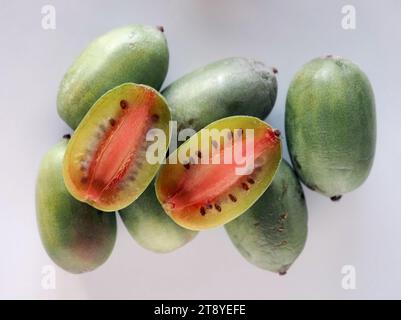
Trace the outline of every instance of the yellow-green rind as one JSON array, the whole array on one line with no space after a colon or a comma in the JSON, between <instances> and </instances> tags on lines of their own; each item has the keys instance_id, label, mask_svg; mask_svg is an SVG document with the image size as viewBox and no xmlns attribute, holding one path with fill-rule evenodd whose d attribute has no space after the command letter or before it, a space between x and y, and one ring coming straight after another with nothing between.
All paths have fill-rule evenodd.
<instances>
[{"instance_id":1,"label":"yellow-green rind","mask_svg":"<svg viewBox=\"0 0 401 320\"><path fill-rule=\"evenodd\" d=\"M202 135L204 131L213 129L222 130L249 129L255 129L255 137L259 130L268 129L274 131L267 123L255 117L245 116L233 116L218 120L210 124L186 141L168 157L165 164L161 166L155 184L157 198L162 205L165 211L176 223L185 228L197 231L218 227L236 218L248 209L265 191L272 181L281 161L281 141L277 137L277 143L269 149L265 155L267 160L262 166L254 185L247 192L240 189L230 190L230 193L237 198L236 202L226 200L222 205L221 212L213 208L204 216L198 211L194 211L190 208L178 213L173 210L170 206L165 204L169 188L173 188L177 184L180 177L180 173L186 169L180 161L180 154L187 154L187 149L196 150L200 150L202 154L208 154L202 150L211 150L212 147L211 140L202 139ZM174 157L178 159L177 163L170 163ZM195 157L192 153L190 156Z\"/></svg>"},{"instance_id":2,"label":"yellow-green rind","mask_svg":"<svg viewBox=\"0 0 401 320\"><path fill-rule=\"evenodd\" d=\"M82 158L91 146L90 143L96 141L98 133L101 133L100 126L110 126L109 121L112 118L118 118L121 111L120 101L125 100L129 104L136 104L147 92L151 92L155 96L152 106L158 110L159 122L155 124L155 128L162 130L166 138L165 145L165 150L167 150L170 140L170 129L169 127L170 115L169 109L165 100L156 90L148 86L129 83L125 83L110 90L100 97L86 115L79 125L71 139L64 157L63 175L66 186L70 193L79 201L85 202L98 209L107 212L113 212L128 206L139 197L142 192L146 189L156 174L160 166L160 162L156 163L150 163L145 160L134 182L127 182L128 187L121 188L115 193L113 202L109 203L91 201L85 197L82 189L80 169L82 165ZM96 144L92 147L96 148Z\"/></svg>"},{"instance_id":3,"label":"yellow-green rind","mask_svg":"<svg viewBox=\"0 0 401 320\"><path fill-rule=\"evenodd\" d=\"M162 84L168 71L169 54L166 39L160 27L137 25L131 25L115 29L95 39L79 56L66 73L60 85L57 100L57 109L60 116L71 128L75 129L92 105L107 91L123 83L130 82L148 85L158 90Z\"/></svg>"},{"instance_id":4,"label":"yellow-green rind","mask_svg":"<svg viewBox=\"0 0 401 320\"><path fill-rule=\"evenodd\" d=\"M197 232L183 228L174 222L164 211L156 197L154 186L152 183L134 203L124 209L120 210L119 213L125 226L133 238L145 249L158 253L166 253L174 251L191 241L197 234Z\"/></svg>"},{"instance_id":5,"label":"yellow-green rind","mask_svg":"<svg viewBox=\"0 0 401 320\"><path fill-rule=\"evenodd\" d=\"M225 225L225 229L234 245L245 259L252 264L263 269L281 274L285 274L290 266L292 265L303 249L307 238L307 208L302 188L295 174L287 162L283 160L280 165L279 169L272 183L267 190L252 207L239 217L233 221Z\"/></svg>"},{"instance_id":6,"label":"yellow-green rind","mask_svg":"<svg viewBox=\"0 0 401 320\"><path fill-rule=\"evenodd\" d=\"M49 151L42 160L36 185L36 209L38 228L43 245L50 258L59 266L70 273L81 273L91 271L103 264L109 257L115 244L116 234L116 219L115 214L106 214L88 205L78 201L71 196L65 187L62 175L62 162L67 144L66 140L59 143Z\"/></svg>"},{"instance_id":7,"label":"yellow-green rind","mask_svg":"<svg viewBox=\"0 0 401 320\"><path fill-rule=\"evenodd\" d=\"M303 66L301 70L296 74L289 88L286 105L285 120L287 142L289 151L294 168L299 176L306 186L323 194L336 199L341 195L357 188L366 180L372 166L375 152L376 138L376 123L374 94L368 79L359 67L348 60L338 57L329 56L315 59Z\"/></svg>"}]
</instances>

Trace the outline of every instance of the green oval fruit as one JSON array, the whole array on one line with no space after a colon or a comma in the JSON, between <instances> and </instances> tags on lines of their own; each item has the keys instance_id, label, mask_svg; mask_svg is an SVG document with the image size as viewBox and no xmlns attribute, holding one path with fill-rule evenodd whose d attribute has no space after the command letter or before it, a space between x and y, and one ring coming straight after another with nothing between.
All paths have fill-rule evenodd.
<instances>
[{"instance_id":1,"label":"green oval fruit","mask_svg":"<svg viewBox=\"0 0 401 320\"><path fill-rule=\"evenodd\" d=\"M59 266L65 270L74 273L79 273L91 271L103 264L111 254L116 238L116 219L115 214L105 214L85 204L74 199L67 190L64 184L62 173L62 163L68 141L62 141L49 151L42 161L36 185L36 203L37 221L42 242L50 258Z\"/></svg>"},{"instance_id":2,"label":"green oval fruit","mask_svg":"<svg viewBox=\"0 0 401 320\"><path fill-rule=\"evenodd\" d=\"M64 159L64 168L63 173L66 187L75 198L100 210L111 212L124 208L133 202L147 187L154 177L165 156L170 140L169 127L170 115L168 107L163 97L155 90L147 86L127 83L110 90L97 101L86 115L76 130L68 146ZM155 136L155 143L150 138L151 134ZM161 147L153 152L154 146Z\"/></svg>"},{"instance_id":3,"label":"green oval fruit","mask_svg":"<svg viewBox=\"0 0 401 320\"><path fill-rule=\"evenodd\" d=\"M257 118L246 116L232 116L214 122L207 126L189 139L169 156L166 164L162 165L156 181L156 195L165 210L177 224L192 230L200 230L220 226L232 220L244 212L260 197L270 184L279 165L281 158L281 144L278 131L272 129L269 125Z\"/></svg>"},{"instance_id":4,"label":"green oval fruit","mask_svg":"<svg viewBox=\"0 0 401 320\"><path fill-rule=\"evenodd\" d=\"M306 64L295 76L290 86L287 97L285 117L286 134L289 151L294 168L301 179L308 187L336 200L344 193L352 191L362 184L367 177L372 166L375 151L376 137L376 127L374 95L369 81L360 68L348 60L338 57L329 56L322 58L317 58Z\"/></svg>"},{"instance_id":5,"label":"green oval fruit","mask_svg":"<svg viewBox=\"0 0 401 320\"><path fill-rule=\"evenodd\" d=\"M218 61L196 70L175 81L166 88L162 92L168 102L172 115L172 119L178 121L178 129L191 128L198 131L210 123L224 117L236 115L246 115L258 117L264 119L270 112L275 102L277 93L276 69L267 67L262 63L254 60L242 58L230 58Z\"/></svg>"},{"instance_id":6,"label":"green oval fruit","mask_svg":"<svg viewBox=\"0 0 401 320\"><path fill-rule=\"evenodd\" d=\"M272 183L267 190L251 208L242 215L233 221L225 225L226 230L232 242L244 258L251 263L263 269L281 274L285 274L289 267L291 266L302 250L306 241L307 233L307 209L302 188L290 166L283 160Z\"/></svg>"},{"instance_id":7,"label":"green oval fruit","mask_svg":"<svg viewBox=\"0 0 401 320\"><path fill-rule=\"evenodd\" d=\"M107 91L121 84L129 82L148 85L158 90L161 86L167 73L169 56L167 43L161 27L155 27L139 25L131 25L110 31L96 39L85 49L69 69L65 75L60 86L57 101L58 112L60 116L71 128L75 129L95 101Z\"/></svg>"},{"instance_id":8,"label":"green oval fruit","mask_svg":"<svg viewBox=\"0 0 401 320\"><path fill-rule=\"evenodd\" d=\"M153 184L148 187L134 203L119 212L124 224L131 235L143 248L160 253L165 253L173 251L183 246L194 238L198 233L184 228L175 223L164 211L156 197L154 186Z\"/></svg>"}]
</instances>

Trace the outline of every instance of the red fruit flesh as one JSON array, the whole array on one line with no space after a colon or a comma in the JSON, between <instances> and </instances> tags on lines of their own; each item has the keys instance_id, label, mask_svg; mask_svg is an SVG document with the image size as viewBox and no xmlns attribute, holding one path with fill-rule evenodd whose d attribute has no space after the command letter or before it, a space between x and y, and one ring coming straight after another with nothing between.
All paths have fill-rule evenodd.
<instances>
[{"instance_id":1,"label":"red fruit flesh","mask_svg":"<svg viewBox=\"0 0 401 320\"><path fill-rule=\"evenodd\" d=\"M122 209L136 200L152 181L159 167L168 147L170 140L169 122L171 118L168 106L164 98L153 88L139 84L125 83L110 90L97 100L82 120L69 141L63 161L63 176L66 187L72 196L78 200L87 203L100 210L110 212ZM148 156L155 148L157 152L157 158L152 158L148 162Z\"/></svg>"},{"instance_id":2,"label":"red fruit flesh","mask_svg":"<svg viewBox=\"0 0 401 320\"><path fill-rule=\"evenodd\" d=\"M250 142L244 138L240 139L234 139L233 143L220 149L219 152L215 152L210 155L208 164L198 164L186 165L187 170L182 176L177 184L177 188L166 200L166 204L175 210L181 210L190 206L201 206L213 203L219 196L228 192L235 184L241 184L244 190L248 190L249 186L246 182L246 176L237 174L236 169L244 166L244 163L254 163L257 159L263 155L265 151L273 145L277 138L272 130L265 130L267 131ZM223 163L225 153L231 153L231 163ZM238 157L233 153L241 151L241 163L238 163ZM233 195L229 195L232 202L237 201Z\"/></svg>"},{"instance_id":3,"label":"red fruit flesh","mask_svg":"<svg viewBox=\"0 0 401 320\"><path fill-rule=\"evenodd\" d=\"M136 105L127 105L127 101L121 100L122 115L116 120L110 120L111 127L101 140L96 149L94 157L89 166L87 181L86 198L90 201L98 201L104 193L111 191L121 181L126 177L127 173L137 157L139 149L144 140L143 138L151 126L152 119L150 112L154 98L154 94L150 91L144 99Z\"/></svg>"}]
</instances>

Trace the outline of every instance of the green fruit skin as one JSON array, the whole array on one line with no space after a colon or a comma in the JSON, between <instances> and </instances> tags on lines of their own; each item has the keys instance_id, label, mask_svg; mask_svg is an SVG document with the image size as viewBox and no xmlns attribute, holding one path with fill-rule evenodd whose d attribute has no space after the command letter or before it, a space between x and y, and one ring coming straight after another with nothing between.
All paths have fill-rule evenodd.
<instances>
[{"instance_id":1,"label":"green fruit skin","mask_svg":"<svg viewBox=\"0 0 401 320\"><path fill-rule=\"evenodd\" d=\"M57 104L59 115L71 128L75 129L84 116L97 99L107 91L123 83L131 82L150 86L158 90L162 84L168 71L169 54L166 40L163 32L156 27L137 25L130 25L109 32L94 40L81 54L69 69L62 80L58 93Z\"/></svg>"},{"instance_id":2,"label":"green fruit skin","mask_svg":"<svg viewBox=\"0 0 401 320\"><path fill-rule=\"evenodd\" d=\"M280 165L279 169L271 185L256 203L242 215L233 221L224 226L232 242L246 260L260 268L279 273L284 274L297 258L303 249L307 238L307 208L302 188L294 172L287 162L283 160Z\"/></svg>"},{"instance_id":3,"label":"green fruit skin","mask_svg":"<svg viewBox=\"0 0 401 320\"><path fill-rule=\"evenodd\" d=\"M91 271L103 264L111 254L116 238L116 214L104 213L74 199L68 192L64 184L62 173L62 163L67 143L65 139L51 149L45 156L42 161L36 185L36 205L37 221L42 242L49 256L58 266L71 273L81 273Z\"/></svg>"},{"instance_id":4,"label":"green fruit skin","mask_svg":"<svg viewBox=\"0 0 401 320\"><path fill-rule=\"evenodd\" d=\"M262 63L254 60L242 58L230 58L218 61L196 70L175 81L162 91L172 112L172 119L177 121L179 130L186 128L191 128L197 131L214 121L228 116L239 115L246 115L258 117L263 119L269 114L273 107L276 99L277 91L276 71L267 67Z\"/></svg>"},{"instance_id":5,"label":"green fruit skin","mask_svg":"<svg viewBox=\"0 0 401 320\"><path fill-rule=\"evenodd\" d=\"M301 179L308 187L330 197L338 196L355 189L363 183L369 174L374 159L376 140L376 121L374 95L369 80L359 67L348 60L337 57L328 56L324 58L317 58L305 65L295 76L290 86L287 97L285 116L285 125L288 148L294 168Z\"/></svg>"},{"instance_id":6,"label":"green fruit skin","mask_svg":"<svg viewBox=\"0 0 401 320\"><path fill-rule=\"evenodd\" d=\"M176 224L164 211L157 199L153 183L152 183L133 204L124 209L119 211L121 217L124 224L131 235L141 246L148 250L159 253L166 253L171 252L183 246L192 240L198 233L194 231L186 229Z\"/></svg>"}]
</instances>

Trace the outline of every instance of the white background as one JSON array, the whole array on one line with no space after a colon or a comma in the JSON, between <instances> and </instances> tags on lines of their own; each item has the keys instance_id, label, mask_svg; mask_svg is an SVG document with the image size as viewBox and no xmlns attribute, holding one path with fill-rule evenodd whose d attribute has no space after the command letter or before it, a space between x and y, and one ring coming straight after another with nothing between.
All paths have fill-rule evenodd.
<instances>
[{"instance_id":1,"label":"white background","mask_svg":"<svg viewBox=\"0 0 401 320\"><path fill-rule=\"evenodd\" d=\"M329 298L401 298L401 150L400 66L401 1L227 1L22 1L0 0L0 7L0 105L1 109L0 206L0 298L148 298L171 299L177 298L218 299ZM89 41L112 28L130 23L139 23L164 26L170 49L170 66L166 84L197 67L228 56L242 56L255 58L278 68L278 101L267 122L283 130L285 97L289 82L296 71L310 59L328 53L341 55L357 62L370 78L376 95L378 130L377 152L373 169L365 184L336 203L316 193L306 190L309 213L309 236L303 253L284 277L261 270L247 263L236 251L222 228L203 232L190 244L172 254L160 255L145 251L132 240L120 221L115 249L106 264L90 274L72 275L56 268L56 290L43 290L41 284L43 266L52 264L41 245L36 224L34 204L34 186L41 156L69 130L56 114L56 99L57 89L64 72ZM57 30L43 30L41 26L41 9L46 3L56 7ZM356 30L343 30L341 7L350 3L356 7ZM356 267L356 290L344 290L341 286L343 264Z\"/></svg>"}]
</instances>

